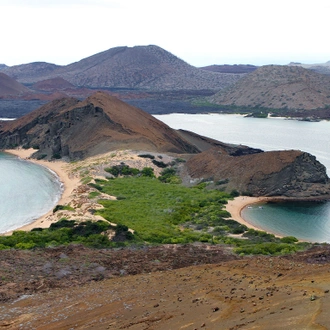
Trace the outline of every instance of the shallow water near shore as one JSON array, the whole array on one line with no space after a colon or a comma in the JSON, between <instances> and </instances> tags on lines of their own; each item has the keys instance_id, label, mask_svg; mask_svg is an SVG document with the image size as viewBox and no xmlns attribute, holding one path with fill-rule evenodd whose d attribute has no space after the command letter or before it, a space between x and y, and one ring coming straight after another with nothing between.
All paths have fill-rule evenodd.
<instances>
[{"instance_id":1,"label":"shallow water near shore","mask_svg":"<svg viewBox=\"0 0 330 330\"><path fill-rule=\"evenodd\" d=\"M157 115L156 118L164 122L173 128L189 130L205 136L213 138L226 143L241 144L267 151L274 150L284 150L297 149L311 153L326 167L328 175L330 174L330 121L313 122L290 120L286 120L282 118L245 118L241 115L205 114L170 114L168 115ZM283 236L294 236L302 240L317 242L330 242L330 202L303 202L295 203L287 202L285 203L271 203L256 205L243 209L242 214L243 218L255 227Z\"/></svg>"},{"instance_id":2,"label":"shallow water near shore","mask_svg":"<svg viewBox=\"0 0 330 330\"><path fill-rule=\"evenodd\" d=\"M271 203L267 203L254 204L243 209L241 215L246 221L263 230L268 231L281 236L294 236L301 240L321 243L324 242L330 243L330 202L281 202Z\"/></svg>"},{"instance_id":3,"label":"shallow water near shore","mask_svg":"<svg viewBox=\"0 0 330 330\"><path fill-rule=\"evenodd\" d=\"M56 174L44 167L21 159L15 156L0 152L0 233L2 233L16 229L35 220L53 208L60 198L62 190L61 184Z\"/></svg>"}]
</instances>

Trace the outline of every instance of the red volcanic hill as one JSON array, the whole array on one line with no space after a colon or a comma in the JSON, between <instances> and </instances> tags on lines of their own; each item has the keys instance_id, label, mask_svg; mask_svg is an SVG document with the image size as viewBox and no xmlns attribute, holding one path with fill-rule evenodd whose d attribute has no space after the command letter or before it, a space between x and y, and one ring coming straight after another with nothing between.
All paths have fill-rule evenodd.
<instances>
[{"instance_id":1,"label":"red volcanic hill","mask_svg":"<svg viewBox=\"0 0 330 330\"><path fill-rule=\"evenodd\" d=\"M21 95L25 93L29 92L29 89L12 78L3 73L0 72L0 97L20 96Z\"/></svg>"},{"instance_id":2,"label":"red volcanic hill","mask_svg":"<svg viewBox=\"0 0 330 330\"><path fill-rule=\"evenodd\" d=\"M108 151L124 148L151 151L182 153L197 153L198 149L179 135L177 132L147 113L103 92L98 92L83 101L72 98L64 98L51 102L15 121L3 123L0 132L0 148L7 148L19 145L39 147L35 157L68 157L72 159L78 159L97 154L104 153Z\"/></svg>"}]
</instances>

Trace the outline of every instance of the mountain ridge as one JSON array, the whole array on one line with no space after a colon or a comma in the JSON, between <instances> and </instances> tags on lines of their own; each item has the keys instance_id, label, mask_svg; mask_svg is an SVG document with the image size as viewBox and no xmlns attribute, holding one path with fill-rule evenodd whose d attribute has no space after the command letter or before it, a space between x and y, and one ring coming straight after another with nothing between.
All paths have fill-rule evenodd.
<instances>
[{"instance_id":1,"label":"mountain ridge","mask_svg":"<svg viewBox=\"0 0 330 330\"><path fill-rule=\"evenodd\" d=\"M218 90L236 81L241 76L223 73L208 72L190 65L169 52L158 46L152 45L147 46L136 46L132 47L122 46L109 49L65 66L58 66L54 64L39 62L4 68L2 71L22 83L27 84L32 84L42 80L60 77L68 81L77 87L106 88L125 88L153 90L194 89L205 89Z\"/></svg>"}]
</instances>

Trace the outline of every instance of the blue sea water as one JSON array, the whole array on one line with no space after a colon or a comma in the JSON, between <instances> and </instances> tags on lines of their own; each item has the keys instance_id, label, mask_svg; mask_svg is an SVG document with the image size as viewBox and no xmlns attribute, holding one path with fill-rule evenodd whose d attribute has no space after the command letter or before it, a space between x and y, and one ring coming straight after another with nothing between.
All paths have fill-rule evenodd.
<instances>
[{"instance_id":1,"label":"blue sea water","mask_svg":"<svg viewBox=\"0 0 330 330\"><path fill-rule=\"evenodd\" d=\"M59 200L62 192L62 188L59 179L55 173L42 166L29 162L8 154L0 152L0 233L2 233L15 229L32 222L53 208Z\"/></svg>"},{"instance_id":2,"label":"blue sea water","mask_svg":"<svg viewBox=\"0 0 330 330\"><path fill-rule=\"evenodd\" d=\"M297 149L311 153L326 167L328 175L330 174L330 121L311 122L292 120L288 120L281 118L246 118L240 115L202 114L170 114L154 116L173 128L189 130L205 136L229 143L240 144L262 149L266 151L275 150L288 150ZM303 240L317 242L330 242L330 202L316 203L303 202L299 203L283 203L256 205L243 210L242 215L248 222L263 230L284 236L294 236Z\"/></svg>"}]
</instances>

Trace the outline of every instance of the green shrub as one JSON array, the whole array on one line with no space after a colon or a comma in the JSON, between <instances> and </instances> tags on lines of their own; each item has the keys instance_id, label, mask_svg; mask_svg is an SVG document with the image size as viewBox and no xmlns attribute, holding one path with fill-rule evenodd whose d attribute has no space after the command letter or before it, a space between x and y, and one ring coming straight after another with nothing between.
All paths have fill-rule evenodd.
<instances>
[{"instance_id":1,"label":"green shrub","mask_svg":"<svg viewBox=\"0 0 330 330\"><path fill-rule=\"evenodd\" d=\"M158 178L161 182L166 183L178 184L181 183L181 179L176 175L176 170L172 168L167 168L162 171L160 176Z\"/></svg>"},{"instance_id":2,"label":"green shrub","mask_svg":"<svg viewBox=\"0 0 330 330\"><path fill-rule=\"evenodd\" d=\"M72 206L66 205L62 205L58 204L53 210L53 213L55 213L60 210L65 210L74 211L74 208L70 207Z\"/></svg>"},{"instance_id":3,"label":"green shrub","mask_svg":"<svg viewBox=\"0 0 330 330\"><path fill-rule=\"evenodd\" d=\"M153 159L156 157L150 154L141 154L139 155L138 156L138 157L145 158Z\"/></svg>"},{"instance_id":4,"label":"green shrub","mask_svg":"<svg viewBox=\"0 0 330 330\"><path fill-rule=\"evenodd\" d=\"M153 168L149 167L144 167L141 172L141 175L145 177L155 177Z\"/></svg>"},{"instance_id":5,"label":"green shrub","mask_svg":"<svg viewBox=\"0 0 330 330\"><path fill-rule=\"evenodd\" d=\"M53 159L61 159L62 157L60 153L54 153L52 156Z\"/></svg>"},{"instance_id":6,"label":"green shrub","mask_svg":"<svg viewBox=\"0 0 330 330\"><path fill-rule=\"evenodd\" d=\"M234 251L239 254L252 254L273 255L280 255L292 253L297 251L297 247L295 245L283 243L267 242L263 243L253 245L249 245L236 248Z\"/></svg>"},{"instance_id":7,"label":"green shrub","mask_svg":"<svg viewBox=\"0 0 330 330\"><path fill-rule=\"evenodd\" d=\"M111 174L115 177L122 176L133 176L139 174L140 172L138 169L129 167L129 166L123 163L122 164L113 166L113 167L104 169L105 171Z\"/></svg>"},{"instance_id":8,"label":"green shrub","mask_svg":"<svg viewBox=\"0 0 330 330\"><path fill-rule=\"evenodd\" d=\"M162 161L152 160L152 163L158 167L161 168L166 168L168 165Z\"/></svg>"},{"instance_id":9,"label":"green shrub","mask_svg":"<svg viewBox=\"0 0 330 330\"><path fill-rule=\"evenodd\" d=\"M230 194L232 197L237 197L241 194L236 190L235 189L231 191Z\"/></svg>"},{"instance_id":10,"label":"green shrub","mask_svg":"<svg viewBox=\"0 0 330 330\"><path fill-rule=\"evenodd\" d=\"M279 240L283 243L287 243L290 244L298 242L298 239L296 237L292 236L287 236L282 238Z\"/></svg>"}]
</instances>

